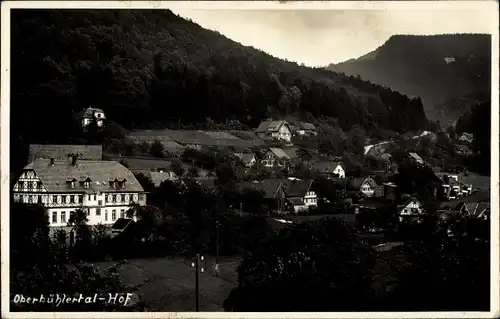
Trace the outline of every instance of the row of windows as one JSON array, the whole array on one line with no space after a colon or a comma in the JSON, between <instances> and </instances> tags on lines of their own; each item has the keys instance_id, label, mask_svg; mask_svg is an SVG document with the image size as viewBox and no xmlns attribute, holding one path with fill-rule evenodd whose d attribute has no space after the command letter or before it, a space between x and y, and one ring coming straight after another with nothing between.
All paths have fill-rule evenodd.
<instances>
[{"instance_id":1,"label":"row of windows","mask_svg":"<svg viewBox=\"0 0 500 319\"><path fill-rule=\"evenodd\" d=\"M69 204L77 204L83 202L83 195L26 195L22 195L23 203L36 204L40 202L44 204L49 204L51 199L53 204L54 203L62 204L64 199L64 203ZM144 194L140 194L139 196L125 195L108 195L107 199L108 199L107 203L117 203L121 202L123 197L124 202L132 203L138 199L141 201L144 201ZM97 195L87 195L89 202L93 196L94 202L97 198ZM15 201L20 201L21 197L17 193L14 197ZM103 201L99 199L98 203L99 207L103 205Z\"/></svg>"},{"instance_id":2,"label":"row of windows","mask_svg":"<svg viewBox=\"0 0 500 319\"><path fill-rule=\"evenodd\" d=\"M313 204L317 203L317 199L316 198L308 199L306 197L305 202L306 204L311 203L309 204Z\"/></svg>"},{"instance_id":3,"label":"row of windows","mask_svg":"<svg viewBox=\"0 0 500 319\"><path fill-rule=\"evenodd\" d=\"M34 182L29 181L19 182L19 186L22 186L23 189L30 189L28 190L37 189L41 189L42 187L42 183L39 181L32 181Z\"/></svg>"},{"instance_id":4,"label":"row of windows","mask_svg":"<svg viewBox=\"0 0 500 319\"><path fill-rule=\"evenodd\" d=\"M59 222L60 223L65 223L70 219L66 220L66 211L61 211L60 214L56 211L52 212L51 222L54 224ZM114 209L111 212L111 221L116 221L117 219L117 211L118 210ZM119 213L120 218L125 218L125 209L121 209ZM108 218L108 211L104 209L104 221L109 221ZM101 209L97 207L96 212L96 216L101 216ZM71 217L74 213L74 211L70 211L69 213L69 217ZM60 217L59 219L57 218Z\"/></svg>"}]
</instances>

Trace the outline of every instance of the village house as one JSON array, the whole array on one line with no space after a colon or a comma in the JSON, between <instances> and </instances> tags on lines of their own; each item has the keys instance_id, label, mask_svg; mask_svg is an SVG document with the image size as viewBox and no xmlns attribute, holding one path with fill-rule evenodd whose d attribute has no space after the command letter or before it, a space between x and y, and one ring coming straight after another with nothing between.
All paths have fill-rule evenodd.
<instances>
[{"instance_id":1,"label":"village house","mask_svg":"<svg viewBox=\"0 0 500 319\"><path fill-rule=\"evenodd\" d=\"M37 159L25 166L13 189L13 200L29 204L42 204L47 210L51 227L66 227L70 216L78 209L82 209L87 213L89 225L106 224L112 224L119 218L123 218L126 211L130 209L133 204L146 205L146 195L143 189L130 170L115 161L80 160L76 155L64 160L46 159Z\"/></svg>"},{"instance_id":2,"label":"village house","mask_svg":"<svg viewBox=\"0 0 500 319\"><path fill-rule=\"evenodd\" d=\"M257 162L257 159L254 153L234 153L234 156L238 157L243 163L245 167L249 168L254 166Z\"/></svg>"},{"instance_id":3,"label":"village house","mask_svg":"<svg viewBox=\"0 0 500 319\"><path fill-rule=\"evenodd\" d=\"M81 122L82 128L88 127L94 120L98 128L100 128L104 126L104 122L106 119L105 113L101 109L97 108L87 107L89 108L84 109L77 114L77 119Z\"/></svg>"},{"instance_id":4,"label":"village house","mask_svg":"<svg viewBox=\"0 0 500 319\"><path fill-rule=\"evenodd\" d=\"M313 188L313 180L286 179L281 181L284 187L285 193L287 200L291 205L294 213L307 210L311 207L317 207L317 195Z\"/></svg>"},{"instance_id":5,"label":"village house","mask_svg":"<svg viewBox=\"0 0 500 319\"><path fill-rule=\"evenodd\" d=\"M384 197L384 187L380 185L377 184L375 180L371 177L367 177L365 178L356 178L350 181L350 185L355 189L360 191L365 197L374 198L379 198Z\"/></svg>"},{"instance_id":6,"label":"village house","mask_svg":"<svg viewBox=\"0 0 500 319\"><path fill-rule=\"evenodd\" d=\"M282 183L278 180L269 179L265 179L260 181L243 181L238 184L238 187L240 191L247 189L254 190L262 193L266 204L270 210L280 215L286 212L286 195Z\"/></svg>"},{"instance_id":7,"label":"village house","mask_svg":"<svg viewBox=\"0 0 500 319\"><path fill-rule=\"evenodd\" d=\"M269 168L272 167L287 167L290 160L297 156L293 149L271 148L269 148L266 153L265 153L261 162L264 166Z\"/></svg>"},{"instance_id":8,"label":"village house","mask_svg":"<svg viewBox=\"0 0 500 319\"><path fill-rule=\"evenodd\" d=\"M317 134L317 130L315 125L310 123L304 122L298 122L294 127L293 131L295 135L300 136L316 136Z\"/></svg>"},{"instance_id":9,"label":"village house","mask_svg":"<svg viewBox=\"0 0 500 319\"><path fill-rule=\"evenodd\" d=\"M398 205L397 208L397 213L399 217L399 221L402 222L405 220L415 221L419 222L424 214L423 208L421 203L415 198L411 198L407 199L402 205Z\"/></svg>"},{"instance_id":10,"label":"village house","mask_svg":"<svg viewBox=\"0 0 500 319\"><path fill-rule=\"evenodd\" d=\"M440 182L441 180L440 198L446 200L454 200L471 194L473 189L472 185L463 184L459 181L459 177L455 174L445 173L438 173L440 172L434 174L439 178Z\"/></svg>"},{"instance_id":11,"label":"village house","mask_svg":"<svg viewBox=\"0 0 500 319\"><path fill-rule=\"evenodd\" d=\"M286 121L281 120L281 121L263 121L255 131L256 135L262 138L270 138L290 142L292 134L289 125Z\"/></svg>"},{"instance_id":12,"label":"village house","mask_svg":"<svg viewBox=\"0 0 500 319\"><path fill-rule=\"evenodd\" d=\"M102 145L64 145L42 144L29 144L29 152L28 159L27 163L31 163L36 159L48 159L53 158L57 160L62 160L67 159L70 154L78 154L79 159L86 160L102 160L103 156Z\"/></svg>"},{"instance_id":13,"label":"village house","mask_svg":"<svg viewBox=\"0 0 500 319\"><path fill-rule=\"evenodd\" d=\"M346 177L346 173L344 167L342 163L338 161L321 161L311 166L311 170L312 169L316 170L319 174L328 179L340 178L344 178Z\"/></svg>"}]
</instances>

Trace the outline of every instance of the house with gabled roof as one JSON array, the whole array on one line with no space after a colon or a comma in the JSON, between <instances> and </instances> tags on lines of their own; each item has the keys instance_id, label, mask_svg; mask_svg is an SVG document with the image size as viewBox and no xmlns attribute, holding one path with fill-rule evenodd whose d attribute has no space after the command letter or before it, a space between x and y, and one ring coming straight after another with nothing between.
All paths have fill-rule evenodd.
<instances>
[{"instance_id":1,"label":"house with gabled roof","mask_svg":"<svg viewBox=\"0 0 500 319\"><path fill-rule=\"evenodd\" d=\"M234 157L235 156L241 160L245 166L249 168L254 166L257 162L257 159L254 153L234 153Z\"/></svg>"},{"instance_id":2,"label":"house with gabled roof","mask_svg":"<svg viewBox=\"0 0 500 319\"><path fill-rule=\"evenodd\" d=\"M384 197L384 190L383 186L377 184L375 180L372 177L368 176L370 177L362 178L355 178L350 181L350 186L355 189L360 191L365 197L375 197L377 198Z\"/></svg>"},{"instance_id":3,"label":"house with gabled roof","mask_svg":"<svg viewBox=\"0 0 500 319\"><path fill-rule=\"evenodd\" d=\"M295 213L309 209L309 207L317 207L317 195L313 187L313 180L287 179L281 181L284 187L285 194L288 201L291 205Z\"/></svg>"},{"instance_id":4,"label":"house with gabled roof","mask_svg":"<svg viewBox=\"0 0 500 319\"><path fill-rule=\"evenodd\" d=\"M77 119L81 122L82 128L86 128L87 127L94 121L96 122L97 127L100 127L99 128L104 126L104 122L106 118L104 111L98 108L89 107L77 113Z\"/></svg>"},{"instance_id":5,"label":"house with gabled roof","mask_svg":"<svg viewBox=\"0 0 500 319\"><path fill-rule=\"evenodd\" d=\"M315 164L310 167L315 170L319 173L319 174L328 179L339 178L345 178L346 176L346 172L342 162L338 161L320 161L322 162L313 163Z\"/></svg>"},{"instance_id":6,"label":"house with gabled roof","mask_svg":"<svg viewBox=\"0 0 500 319\"><path fill-rule=\"evenodd\" d=\"M241 191L248 189L256 191L261 192L268 207L276 213L281 214L285 212L286 208L286 196L282 182L278 180L270 179L265 179L260 181L241 181L238 185L238 189Z\"/></svg>"},{"instance_id":7,"label":"house with gabled roof","mask_svg":"<svg viewBox=\"0 0 500 319\"><path fill-rule=\"evenodd\" d=\"M131 171L116 161L80 160L75 155L71 159L60 160L52 159L37 159L24 167L13 188L13 197L14 201L30 204L40 204L46 208L49 218L49 226L54 227L64 227L73 213L78 209L82 209L87 213L89 225L104 224L112 224L119 218L124 218L125 214L134 204L146 205L146 193Z\"/></svg>"},{"instance_id":8,"label":"house with gabled roof","mask_svg":"<svg viewBox=\"0 0 500 319\"><path fill-rule=\"evenodd\" d=\"M435 175L441 182L441 190L443 199L452 200L459 198L470 195L472 192L472 185L468 185L460 182L458 176L454 174L436 172Z\"/></svg>"},{"instance_id":9,"label":"house with gabled roof","mask_svg":"<svg viewBox=\"0 0 500 319\"><path fill-rule=\"evenodd\" d=\"M292 158L290 152L286 152L281 148L276 148L270 147L267 151L261 161L262 164L266 167L286 167L288 163Z\"/></svg>"},{"instance_id":10,"label":"house with gabled roof","mask_svg":"<svg viewBox=\"0 0 500 319\"><path fill-rule=\"evenodd\" d=\"M318 135L316 126L314 124L305 122L299 122L294 126L294 130L293 131L296 135L303 136L314 136Z\"/></svg>"},{"instance_id":11,"label":"house with gabled roof","mask_svg":"<svg viewBox=\"0 0 500 319\"><path fill-rule=\"evenodd\" d=\"M400 222L401 222L406 219L408 219L420 221L420 219L424 214L423 208L421 203L416 198L412 197L410 197L402 204L397 206L397 211L399 218Z\"/></svg>"},{"instance_id":12,"label":"house with gabled roof","mask_svg":"<svg viewBox=\"0 0 500 319\"><path fill-rule=\"evenodd\" d=\"M289 126L287 122L283 120L277 121L263 121L255 131L256 135L262 138L269 138L286 141L286 142L290 142L291 140L292 133Z\"/></svg>"}]
</instances>

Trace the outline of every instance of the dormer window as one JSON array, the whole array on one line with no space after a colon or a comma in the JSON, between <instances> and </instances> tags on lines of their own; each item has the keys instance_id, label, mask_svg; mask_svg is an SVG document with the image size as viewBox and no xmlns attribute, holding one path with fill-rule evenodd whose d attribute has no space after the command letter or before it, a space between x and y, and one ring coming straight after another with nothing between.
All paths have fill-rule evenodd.
<instances>
[{"instance_id":1,"label":"dormer window","mask_svg":"<svg viewBox=\"0 0 500 319\"><path fill-rule=\"evenodd\" d=\"M76 186L76 179L72 179L67 181L70 188L75 188Z\"/></svg>"},{"instance_id":2,"label":"dormer window","mask_svg":"<svg viewBox=\"0 0 500 319\"><path fill-rule=\"evenodd\" d=\"M125 188L126 182L128 180L125 179L120 182L120 186L121 188Z\"/></svg>"},{"instance_id":3,"label":"dormer window","mask_svg":"<svg viewBox=\"0 0 500 319\"><path fill-rule=\"evenodd\" d=\"M83 183L84 188L88 189L89 187L90 189L91 184L91 180L92 179L88 178L84 180Z\"/></svg>"}]
</instances>

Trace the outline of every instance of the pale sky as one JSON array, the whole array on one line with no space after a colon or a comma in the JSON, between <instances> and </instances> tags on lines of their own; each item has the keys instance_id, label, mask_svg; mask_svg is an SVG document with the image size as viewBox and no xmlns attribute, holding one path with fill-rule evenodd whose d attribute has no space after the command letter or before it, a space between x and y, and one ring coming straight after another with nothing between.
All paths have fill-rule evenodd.
<instances>
[{"instance_id":1,"label":"pale sky","mask_svg":"<svg viewBox=\"0 0 500 319\"><path fill-rule=\"evenodd\" d=\"M255 47L277 57L283 58L310 66L323 66L356 58L374 50L385 42L390 36L398 34L412 34L417 35L455 33L492 33L492 11L463 9L443 10L327 10L216 10L176 8L173 12L185 18L189 18L205 28L217 31L229 38L244 45Z\"/></svg>"}]
</instances>

